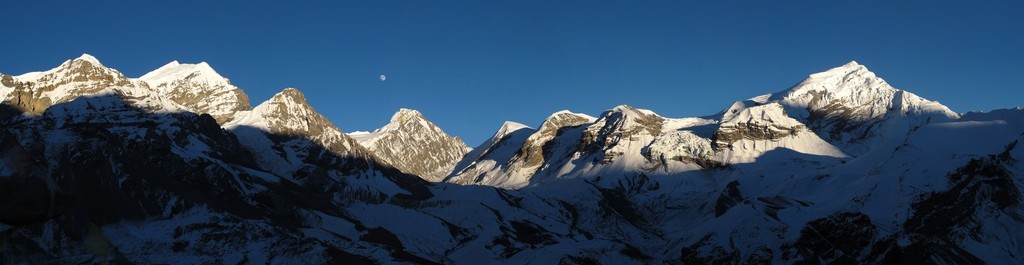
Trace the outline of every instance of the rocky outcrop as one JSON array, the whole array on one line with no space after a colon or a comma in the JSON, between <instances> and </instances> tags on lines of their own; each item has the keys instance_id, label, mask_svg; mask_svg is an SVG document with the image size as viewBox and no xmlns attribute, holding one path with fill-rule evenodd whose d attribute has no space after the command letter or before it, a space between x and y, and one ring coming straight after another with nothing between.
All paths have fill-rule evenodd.
<instances>
[{"instance_id":1,"label":"rocky outcrop","mask_svg":"<svg viewBox=\"0 0 1024 265\"><path fill-rule=\"evenodd\" d=\"M644 154L649 160L653 160L663 164L673 161L696 164L704 168L716 168L725 165L721 162L715 160L715 150L712 145L712 140L705 138L699 136L690 131L676 131L666 133L654 140L645 150Z\"/></svg>"},{"instance_id":2,"label":"rocky outcrop","mask_svg":"<svg viewBox=\"0 0 1024 265\"><path fill-rule=\"evenodd\" d=\"M509 161L513 158L526 141L536 130L520 123L506 121L492 137L465 155L463 159L458 163L451 175L445 178L445 182L463 185L483 185L504 186L507 182L509 186L522 185L521 181L509 181L507 173L510 165Z\"/></svg>"},{"instance_id":3,"label":"rocky outcrop","mask_svg":"<svg viewBox=\"0 0 1024 265\"><path fill-rule=\"evenodd\" d=\"M807 131L806 127L795 120L787 116L784 111L782 106L777 104L769 104L740 110L737 114L733 116L728 120L724 120L715 133L713 138L715 147L720 149L732 147L733 143L741 140L764 141L776 141L783 138L792 136L802 131Z\"/></svg>"}]
</instances>

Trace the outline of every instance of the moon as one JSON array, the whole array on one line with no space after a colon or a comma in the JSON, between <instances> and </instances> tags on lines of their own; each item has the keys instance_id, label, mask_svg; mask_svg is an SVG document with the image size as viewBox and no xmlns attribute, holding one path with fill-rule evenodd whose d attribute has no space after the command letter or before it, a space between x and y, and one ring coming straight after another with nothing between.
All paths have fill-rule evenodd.
<instances>
[{"instance_id":1,"label":"moon","mask_svg":"<svg viewBox=\"0 0 1024 265\"><path fill-rule=\"evenodd\" d=\"M381 81L385 81L386 80L386 76L382 74L379 76L379 78Z\"/></svg>"}]
</instances>

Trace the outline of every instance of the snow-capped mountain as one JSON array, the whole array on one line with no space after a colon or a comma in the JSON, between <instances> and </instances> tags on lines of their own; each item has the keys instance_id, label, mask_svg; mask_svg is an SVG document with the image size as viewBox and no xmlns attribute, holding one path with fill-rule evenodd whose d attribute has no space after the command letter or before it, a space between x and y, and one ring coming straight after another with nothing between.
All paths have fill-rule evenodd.
<instances>
[{"instance_id":1,"label":"snow-capped mountain","mask_svg":"<svg viewBox=\"0 0 1024 265\"><path fill-rule=\"evenodd\" d=\"M228 79L221 76L205 62L197 64L181 64L176 60L138 78L140 80L146 82L148 86L159 91L163 94L168 95L170 99L183 106L193 113L207 113L213 116L218 122L222 124L231 118L235 112L251 109L248 96L240 89L230 83Z\"/></svg>"},{"instance_id":2,"label":"snow-capped mountain","mask_svg":"<svg viewBox=\"0 0 1024 265\"><path fill-rule=\"evenodd\" d=\"M428 181L435 182L443 180L453 169L456 163L470 150L459 138L448 135L437 126L425 118L419 111L403 108L394 114L388 124L372 132L366 133L353 133L349 135L369 150L378 158L404 172L419 176Z\"/></svg>"},{"instance_id":3,"label":"snow-capped mountain","mask_svg":"<svg viewBox=\"0 0 1024 265\"><path fill-rule=\"evenodd\" d=\"M113 87L130 87L138 85L116 70L104 66L94 56L84 54L78 58L66 61L59 66L48 71L27 73L16 76L0 75L4 89L0 89L0 100L31 114L38 114L53 105L70 101L80 96L94 94L102 90Z\"/></svg>"},{"instance_id":4,"label":"snow-capped mountain","mask_svg":"<svg viewBox=\"0 0 1024 265\"><path fill-rule=\"evenodd\" d=\"M795 86L785 91L752 99L779 103L787 107L787 111L807 124L823 138L841 147L847 152L853 154L861 154L868 151L871 147L894 137L898 140L906 136L907 132L925 123L946 121L958 118L959 115L939 103L922 98L910 92L894 88L863 66L853 60L845 65L812 75Z\"/></svg>"},{"instance_id":5,"label":"snow-capped mountain","mask_svg":"<svg viewBox=\"0 0 1024 265\"><path fill-rule=\"evenodd\" d=\"M848 153L863 154L874 148L886 149L902 143L910 131L927 123L953 120L960 116L940 104L892 87L865 67L853 61L845 65L812 75L792 88L778 93L759 96L748 100L738 101L718 114L711 116L673 119L662 117L651 111L625 106L618 106L604 113L597 119L578 118L575 123L564 124L544 122L548 129L542 128L534 138L545 140L520 143L523 150L503 161L475 163L500 165L486 174L478 169L456 169L455 176L450 177L455 183L492 185L507 188L517 188L546 179L595 176L610 172L634 171L652 174L669 174L752 162L765 153L782 147L803 154L841 158L849 157ZM519 159L530 157L525 150L538 150L549 141L543 165L536 164L538 156L534 156L533 164L525 170L516 165ZM551 135L553 131L559 131L557 139ZM566 113L558 112L551 117Z\"/></svg>"},{"instance_id":6,"label":"snow-capped mountain","mask_svg":"<svg viewBox=\"0 0 1024 265\"><path fill-rule=\"evenodd\" d=\"M239 263L566 264L908 264L1024 264L1024 234L1014 228L1024 225L1024 146L1024 108L957 114L942 105L890 86L861 65L852 63L814 75L788 90L738 101L719 113L704 117L670 118L629 106L617 106L596 117L564 111L554 113L536 128L506 121L495 135L471 151L414 111L400 110L388 125L373 133L348 135L313 109L297 89L286 89L251 110L232 110L224 121L175 99L175 89L125 77L85 56L50 71L0 77L0 247L1 264L144 263L235 264ZM412 154L431 165L456 163L444 182L428 182L403 165ZM202 73L169 79L196 81L215 76ZM208 84L226 80L213 78L188 89L206 89ZM457 163L448 154L465 153Z\"/></svg>"},{"instance_id":7,"label":"snow-capped mountain","mask_svg":"<svg viewBox=\"0 0 1024 265\"><path fill-rule=\"evenodd\" d=\"M252 128L275 134L302 137L313 141L340 155L346 155L350 153L357 153L361 156L366 156L365 151L362 147L336 127L325 117L316 112L312 107L307 104L305 96L299 90L292 88L287 88L249 111L243 111L236 113L229 123L225 124L224 128L231 130L240 127Z\"/></svg>"}]
</instances>

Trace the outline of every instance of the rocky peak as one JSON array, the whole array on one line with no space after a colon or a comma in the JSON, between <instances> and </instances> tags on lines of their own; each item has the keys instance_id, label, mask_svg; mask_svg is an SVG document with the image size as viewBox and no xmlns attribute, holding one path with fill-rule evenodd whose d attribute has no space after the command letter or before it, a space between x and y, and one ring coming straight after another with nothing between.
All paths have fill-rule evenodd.
<instances>
[{"instance_id":1,"label":"rocky peak","mask_svg":"<svg viewBox=\"0 0 1024 265\"><path fill-rule=\"evenodd\" d=\"M197 64L182 64L175 60L163 66L138 78L145 81L154 87L166 86L170 83L183 81L200 82L212 86L221 86L230 85L229 80L218 73L206 62L201 62Z\"/></svg>"},{"instance_id":2,"label":"rocky peak","mask_svg":"<svg viewBox=\"0 0 1024 265\"><path fill-rule=\"evenodd\" d=\"M323 116L315 112L312 107L307 104L305 96L298 90L293 88L287 88L251 110L236 118L245 118L247 119L229 123L230 124L236 124L257 125L269 132L276 133L284 133L306 135L315 135L321 132L324 127L334 127Z\"/></svg>"},{"instance_id":3,"label":"rocky peak","mask_svg":"<svg viewBox=\"0 0 1024 265\"><path fill-rule=\"evenodd\" d=\"M307 104L305 96L298 90L293 88L287 88L249 111L238 111L229 122L225 123L224 127L230 130L240 127L249 127L258 129L269 133L288 136L299 136L313 141L338 154L343 154L353 150L361 150L362 148L335 126L325 117L317 112Z\"/></svg>"},{"instance_id":4,"label":"rocky peak","mask_svg":"<svg viewBox=\"0 0 1024 265\"><path fill-rule=\"evenodd\" d=\"M48 77L69 77L77 81L94 81L88 77L105 77L109 76L118 79L128 79L115 69L108 68L101 63L98 59L88 54L84 54L79 57L71 60L66 61L59 66L46 72L38 72L25 74L23 77L34 77L41 79ZM32 81L29 78L21 81Z\"/></svg>"},{"instance_id":5,"label":"rocky peak","mask_svg":"<svg viewBox=\"0 0 1024 265\"><path fill-rule=\"evenodd\" d=\"M567 110L563 110L554 113L547 118L541 125L537 131L549 131L556 130L563 127L570 126L576 126L593 122L597 119L586 114L576 113Z\"/></svg>"},{"instance_id":6,"label":"rocky peak","mask_svg":"<svg viewBox=\"0 0 1024 265\"><path fill-rule=\"evenodd\" d=\"M837 97L843 97L847 99L855 100L864 99L869 96L891 94L895 89L864 66L855 62L851 62L842 66L836 67L823 72L812 74L807 78L795 86L784 93L784 98L795 98L818 93L822 93Z\"/></svg>"},{"instance_id":7,"label":"rocky peak","mask_svg":"<svg viewBox=\"0 0 1024 265\"><path fill-rule=\"evenodd\" d=\"M100 63L98 59L93 56L86 53L84 53L80 56L72 61L79 62L84 62L92 64L94 66L98 67L102 67L104 66Z\"/></svg>"},{"instance_id":8,"label":"rocky peak","mask_svg":"<svg viewBox=\"0 0 1024 265\"><path fill-rule=\"evenodd\" d=\"M298 89L292 88L286 88L253 108L251 113L259 115L262 118L266 118L259 122L270 123L267 125L279 125L267 127L268 131L278 133L278 132L295 131L302 132L309 131L310 127L318 127L318 125L310 124L316 120L319 115L306 102L306 97Z\"/></svg>"},{"instance_id":9,"label":"rocky peak","mask_svg":"<svg viewBox=\"0 0 1024 265\"><path fill-rule=\"evenodd\" d=\"M470 150L459 138L450 136L423 116L419 111L402 108L393 115L389 123L383 127L371 133L365 133L351 136L384 162L391 165L404 172L416 175L426 180L435 182L440 181L452 171L455 165Z\"/></svg>"},{"instance_id":10,"label":"rocky peak","mask_svg":"<svg viewBox=\"0 0 1024 265\"><path fill-rule=\"evenodd\" d=\"M393 123L398 122L403 122L413 120L425 120L425 118L419 111L405 108L401 108L391 117L390 121Z\"/></svg>"},{"instance_id":11,"label":"rocky peak","mask_svg":"<svg viewBox=\"0 0 1024 265\"><path fill-rule=\"evenodd\" d=\"M168 96L172 100L196 113L207 113L214 117L218 122L222 124L231 118L235 112L250 109L250 103L247 95L240 89L232 85L228 79L223 77L205 62L194 64L182 64L177 61L173 61L139 78L153 88Z\"/></svg>"},{"instance_id":12,"label":"rocky peak","mask_svg":"<svg viewBox=\"0 0 1024 265\"><path fill-rule=\"evenodd\" d=\"M664 119L652 111L644 109L639 109L626 105L620 105L602 113L600 119L616 122L623 121L642 123L646 121L656 120L660 120Z\"/></svg>"},{"instance_id":13,"label":"rocky peak","mask_svg":"<svg viewBox=\"0 0 1024 265\"><path fill-rule=\"evenodd\" d=\"M768 101L780 103L792 117L802 120L809 128L836 145L842 146L854 154L866 152L877 135L905 135L909 129L928 122L954 119L960 116L939 103L922 98L912 93L895 88L862 65L855 62L851 62L824 72L813 74L790 89L772 95ZM875 126L891 119L889 129ZM897 130L884 132L882 130Z\"/></svg>"},{"instance_id":14,"label":"rocky peak","mask_svg":"<svg viewBox=\"0 0 1024 265\"><path fill-rule=\"evenodd\" d=\"M659 134L661 130L661 124L665 119L653 112L648 110L637 109L627 105L621 105L604 112L601 116L588 130L597 132L597 135L607 135L615 133L622 133L632 135L642 133L648 135L655 136Z\"/></svg>"},{"instance_id":15,"label":"rocky peak","mask_svg":"<svg viewBox=\"0 0 1024 265\"><path fill-rule=\"evenodd\" d=\"M929 112L943 115L954 118L959 116L937 102L924 99L916 95L895 88L869 70L864 66L853 61L842 66L834 68L824 72L813 74L792 88L772 96L772 100L788 106L807 109L807 115L812 117L833 116L842 116L846 119L858 121L863 121L880 118L893 109L913 109L923 113ZM905 95L907 100L901 100Z\"/></svg>"},{"instance_id":16,"label":"rocky peak","mask_svg":"<svg viewBox=\"0 0 1024 265\"><path fill-rule=\"evenodd\" d=\"M99 60L89 54L84 54L78 58L66 61L59 66L48 71L28 73L18 76L19 81L26 82L34 82L46 84L97 81L106 81L116 83L131 84L125 76L116 70L104 66Z\"/></svg>"},{"instance_id":17,"label":"rocky peak","mask_svg":"<svg viewBox=\"0 0 1024 265\"><path fill-rule=\"evenodd\" d=\"M276 102L292 102L297 104L301 104L306 105L306 98L302 92L297 89L293 88L287 88L274 95L270 100Z\"/></svg>"},{"instance_id":18,"label":"rocky peak","mask_svg":"<svg viewBox=\"0 0 1024 265\"><path fill-rule=\"evenodd\" d=\"M84 54L78 58L66 61L58 67L42 72L32 72L13 77L3 85L12 88L8 93L5 101L28 113L39 114L52 105L67 102L84 95L91 95L109 87L131 87L135 85L132 81L116 70L103 66L94 56Z\"/></svg>"}]
</instances>

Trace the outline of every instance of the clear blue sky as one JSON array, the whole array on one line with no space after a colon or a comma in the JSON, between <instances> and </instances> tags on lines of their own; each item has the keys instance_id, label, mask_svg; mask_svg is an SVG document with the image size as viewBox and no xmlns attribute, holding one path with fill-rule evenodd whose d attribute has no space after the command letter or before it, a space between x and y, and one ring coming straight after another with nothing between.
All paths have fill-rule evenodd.
<instances>
[{"instance_id":1,"label":"clear blue sky","mask_svg":"<svg viewBox=\"0 0 1024 265\"><path fill-rule=\"evenodd\" d=\"M563 109L595 115L620 103L651 109L667 117L707 115L728 107L733 101L788 88L806 76L856 59L897 87L943 103L958 112L1024 106L1024 6L1023 2L969 1L942 3L931 1L717 1L710 5L685 2L595 1L384 1L342 3L217 1L116 2L112 1L7 1L0 10L0 73L14 74L47 69L86 52L133 78L174 60L193 63L205 61L251 96L254 106L288 86L304 91L312 106L345 131L370 130L383 125L399 107L418 109L449 133L462 137L473 147L487 138L507 119L535 126L551 113ZM389 77L384 83L377 78L382 73Z\"/></svg>"}]
</instances>

